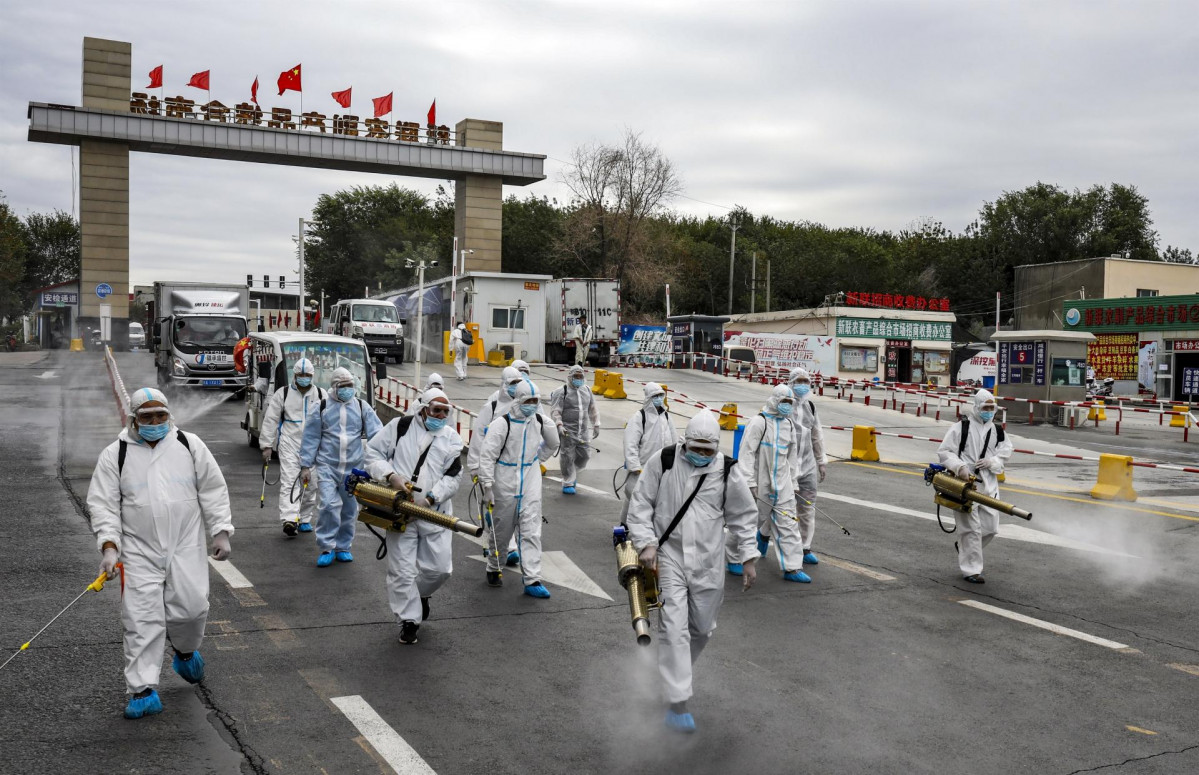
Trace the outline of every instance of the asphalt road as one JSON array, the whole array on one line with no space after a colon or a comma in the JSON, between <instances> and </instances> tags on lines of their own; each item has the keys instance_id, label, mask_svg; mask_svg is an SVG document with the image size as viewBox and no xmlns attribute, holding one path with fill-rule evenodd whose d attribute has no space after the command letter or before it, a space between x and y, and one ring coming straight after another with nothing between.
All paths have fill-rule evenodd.
<instances>
[{"instance_id":1,"label":"asphalt road","mask_svg":"<svg viewBox=\"0 0 1199 775\"><path fill-rule=\"evenodd\" d=\"M609 487L619 448L618 418L632 412L628 402L604 402L603 455L579 480L590 487L571 497L546 488L544 546L561 555L548 602L524 597L511 571L499 591L485 586L479 546L455 537L455 575L437 596L417 647L398 646L372 535L360 529L353 563L317 570L311 535L286 540L278 528L275 492L259 510L261 460L238 426L240 407L205 396L185 396L173 405L183 426L206 439L223 467L236 511L232 563L254 586L235 590L214 571L203 686L194 689L164 669L162 716L125 722L118 595L114 587L87 596L0 674L0 772L422 772L406 756L397 736L436 773L783 772L878 773L1183 773L1199 771L1199 719L1192 709L1199 668L1199 626L1191 615L1199 590L1193 560L1199 521L1157 506L1099 504L1069 495L1015 487L1006 496L1036 513L1034 522L1010 526L988 549L985 587L962 583L954 563L952 539L936 529L930 493L911 466L838 462L831 467L821 508L852 531L847 537L822 516L815 547L823 559L810 586L784 583L772 559L764 562L758 586L746 593L731 578L718 630L697 666L694 737L664 733L653 649L636 646L616 577L609 530L620 514ZM38 362L0 361L0 475L7 498L0 510L0 542L7 550L0 638L4 659L91 581L99 561L81 504L96 455L118 432L115 404L98 355L63 353ZM147 355L118 356L129 389L153 378ZM468 384L450 383L451 397L489 392L496 372L480 368ZM672 387L702 386L698 376L675 373ZM1092 640L1042 629L1037 623L1066 628ZM363 721L364 706L378 715L375 724ZM731 385L751 403L759 394ZM852 411L830 403L829 415Z\"/></svg>"}]
</instances>

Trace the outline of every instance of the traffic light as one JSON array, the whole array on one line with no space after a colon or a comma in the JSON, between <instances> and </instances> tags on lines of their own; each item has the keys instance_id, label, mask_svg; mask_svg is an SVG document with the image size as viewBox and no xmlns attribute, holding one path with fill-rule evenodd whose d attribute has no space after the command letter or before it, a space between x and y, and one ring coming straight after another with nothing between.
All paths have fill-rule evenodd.
<instances>
[{"instance_id":1,"label":"traffic light","mask_svg":"<svg viewBox=\"0 0 1199 775\"><path fill-rule=\"evenodd\" d=\"M279 288L281 289L285 288L286 284L286 277L283 275L279 275Z\"/></svg>"},{"instance_id":2,"label":"traffic light","mask_svg":"<svg viewBox=\"0 0 1199 775\"><path fill-rule=\"evenodd\" d=\"M247 286L252 288L253 284L252 274L247 274Z\"/></svg>"},{"instance_id":3,"label":"traffic light","mask_svg":"<svg viewBox=\"0 0 1199 775\"><path fill-rule=\"evenodd\" d=\"M263 287L265 288L269 288L269 275L265 274L263 276Z\"/></svg>"}]
</instances>

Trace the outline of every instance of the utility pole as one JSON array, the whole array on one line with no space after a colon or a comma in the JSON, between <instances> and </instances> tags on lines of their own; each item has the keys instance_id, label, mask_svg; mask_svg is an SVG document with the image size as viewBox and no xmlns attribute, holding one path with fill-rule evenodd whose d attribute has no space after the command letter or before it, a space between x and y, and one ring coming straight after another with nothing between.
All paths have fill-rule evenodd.
<instances>
[{"instance_id":1,"label":"utility pole","mask_svg":"<svg viewBox=\"0 0 1199 775\"><path fill-rule=\"evenodd\" d=\"M306 324L305 315L306 311L305 300L305 259L304 255L305 241L305 231L306 221L302 216L299 220L298 238L299 252L299 267L298 278L299 300L299 331L302 332L306 331Z\"/></svg>"},{"instance_id":2,"label":"utility pole","mask_svg":"<svg viewBox=\"0 0 1199 775\"><path fill-rule=\"evenodd\" d=\"M417 336L414 364L414 385L421 386L421 371L423 339L424 278L426 268L438 266L438 261L434 260L430 262L420 261L416 263L409 259L405 264L406 268L411 268L415 265L418 270L418 303L416 320Z\"/></svg>"},{"instance_id":3,"label":"utility pole","mask_svg":"<svg viewBox=\"0 0 1199 775\"><path fill-rule=\"evenodd\" d=\"M730 259L728 289L728 314L732 316L733 308L733 294L734 266L736 233L739 227L739 223L730 217L730 227L732 231L732 236L730 250Z\"/></svg>"},{"instance_id":4,"label":"utility pole","mask_svg":"<svg viewBox=\"0 0 1199 775\"><path fill-rule=\"evenodd\" d=\"M765 311L770 313L771 309L771 259L767 258L766 286L766 298Z\"/></svg>"},{"instance_id":5,"label":"utility pole","mask_svg":"<svg viewBox=\"0 0 1199 775\"><path fill-rule=\"evenodd\" d=\"M751 308L750 312L753 313L756 311L756 250L752 254L751 287Z\"/></svg>"}]
</instances>

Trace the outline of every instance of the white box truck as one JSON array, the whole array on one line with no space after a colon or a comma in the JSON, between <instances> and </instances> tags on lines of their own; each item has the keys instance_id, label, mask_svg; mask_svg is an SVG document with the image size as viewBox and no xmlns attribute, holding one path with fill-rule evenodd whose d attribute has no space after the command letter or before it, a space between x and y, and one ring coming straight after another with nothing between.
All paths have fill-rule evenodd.
<instances>
[{"instance_id":1,"label":"white box truck","mask_svg":"<svg viewBox=\"0 0 1199 775\"><path fill-rule=\"evenodd\" d=\"M153 305L147 316L154 321L153 344L159 386L164 388L183 387L241 389L247 384L247 375L237 373L234 367L233 350L238 341L247 335L248 327L246 316L249 304L249 290L246 285L187 282L155 282Z\"/></svg>"},{"instance_id":2,"label":"white box truck","mask_svg":"<svg viewBox=\"0 0 1199 775\"><path fill-rule=\"evenodd\" d=\"M598 366L607 366L618 348L621 316L620 309L620 286L618 280L589 278L564 278L546 282L546 361L552 363L574 363L574 347L571 334L582 313L586 313L587 322L594 329L588 362Z\"/></svg>"}]
</instances>

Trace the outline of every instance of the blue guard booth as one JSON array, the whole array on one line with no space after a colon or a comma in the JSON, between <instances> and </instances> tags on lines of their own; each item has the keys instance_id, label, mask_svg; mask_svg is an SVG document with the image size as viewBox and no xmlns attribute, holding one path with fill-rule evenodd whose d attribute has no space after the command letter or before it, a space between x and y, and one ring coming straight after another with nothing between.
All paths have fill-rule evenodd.
<instances>
[{"instance_id":1,"label":"blue guard booth","mask_svg":"<svg viewBox=\"0 0 1199 775\"><path fill-rule=\"evenodd\" d=\"M1086 396L1087 345L1096 338L1089 332L1050 330L1027 330L1023 331L998 331L990 338L997 346L997 378L994 393L1002 399L1031 399L1041 402L1068 401L1084 401ZM1000 400L1000 406L1006 409L1008 422L1047 422L1067 424L1069 417L1066 407L1049 403L1038 403L1030 405L1027 401Z\"/></svg>"},{"instance_id":2,"label":"blue guard booth","mask_svg":"<svg viewBox=\"0 0 1199 775\"><path fill-rule=\"evenodd\" d=\"M695 368L715 373L720 372L723 340L723 326L731 319L725 316L689 315L667 317L667 321L671 342L672 368Z\"/></svg>"}]
</instances>

